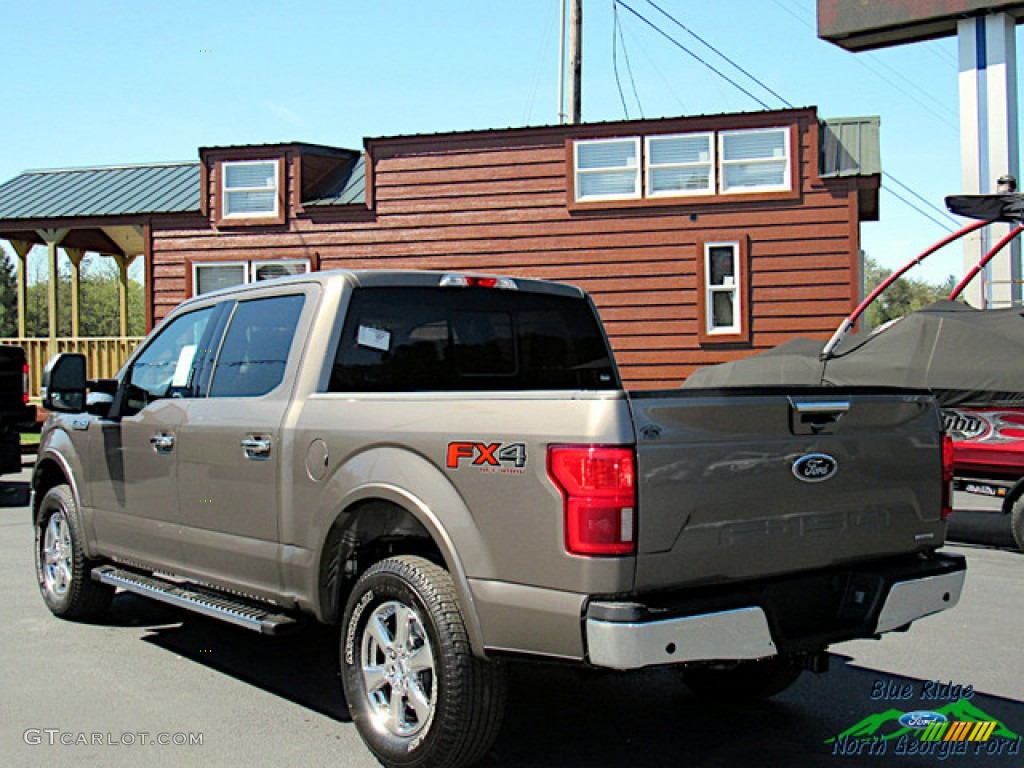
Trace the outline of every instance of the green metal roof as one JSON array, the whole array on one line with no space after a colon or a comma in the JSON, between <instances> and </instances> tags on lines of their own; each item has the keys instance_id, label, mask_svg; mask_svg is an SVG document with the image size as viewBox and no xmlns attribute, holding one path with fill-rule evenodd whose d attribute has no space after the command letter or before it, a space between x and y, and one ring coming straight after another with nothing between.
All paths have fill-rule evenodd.
<instances>
[{"instance_id":1,"label":"green metal roof","mask_svg":"<svg viewBox=\"0 0 1024 768\"><path fill-rule=\"evenodd\" d=\"M366 202L366 168L365 157L361 153L353 162L349 163L334 177L324 184L312 199L303 200L303 207L344 205Z\"/></svg>"},{"instance_id":2,"label":"green metal roof","mask_svg":"<svg viewBox=\"0 0 1024 768\"><path fill-rule=\"evenodd\" d=\"M154 213L194 212L199 210L200 180L200 164L182 163L52 170L26 171L0 186L0 220L36 219L78 217L104 217Z\"/></svg>"},{"instance_id":3,"label":"green metal roof","mask_svg":"<svg viewBox=\"0 0 1024 768\"><path fill-rule=\"evenodd\" d=\"M867 176L881 173L880 144L880 117L838 118L828 118L820 121L820 174L822 178L830 178L852 176Z\"/></svg>"}]
</instances>

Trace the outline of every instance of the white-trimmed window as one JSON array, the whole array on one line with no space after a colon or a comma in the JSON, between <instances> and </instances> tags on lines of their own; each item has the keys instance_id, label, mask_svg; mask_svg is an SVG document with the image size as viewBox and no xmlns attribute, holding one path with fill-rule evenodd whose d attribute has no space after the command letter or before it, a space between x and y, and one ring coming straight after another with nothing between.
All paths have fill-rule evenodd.
<instances>
[{"instance_id":1,"label":"white-trimmed window","mask_svg":"<svg viewBox=\"0 0 1024 768\"><path fill-rule=\"evenodd\" d=\"M193 294L198 295L245 283L248 270L248 262L214 262L212 263L193 263Z\"/></svg>"},{"instance_id":2,"label":"white-trimmed window","mask_svg":"<svg viewBox=\"0 0 1024 768\"><path fill-rule=\"evenodd\" d=\"M279 177L279 164L277 160L223 162L221 166L223 177L223 218L250 218L275 217L279 215L278 201Z\"/></svg>"},{"instance_id":3,"label":"white-trimmed window","mask_svg":"<svg viewBox=\"0 0 1024 768\"><path fill-rule=\"evenodd\" d=\"M723 334L736 334L741 332L742 304L740 272L740 244L736 242L715 242L705 244L704 250L705 332L710 335Z\"/></svg>"},{"instance_id":4,"label":"white-trimmed window","mask_svg":"<svg viewBox=\"0 0 1024 768\"><path fill-rule=\"evenodd\" d=\"M305 260L274 260L270 261L253 261L251 267L251 282L257 282L278 277L298 275L309 272L309 262Z\"/></svg>"},{"instance_id":5,"label":"white-trimmed window","mask_svg":"<svg viewBox=\"0 0 1024 768\"><path fill-rule=\"evenodd\" d=\"M193 272L193 295L198 295L221 289L252 282L257 282L277 277L302 274L310 271L309 260L265 260L259 261L216 262L194 262L192 266Z\"/></svg>"},{"instance_id":6,"label":"white-trimmed window","mask_svg":"<svg viewBox=\"0 0 1024 768\"><path fill-rule=\"evenodd\" d=\"M786 128L771 128L734 131L724 131L719 134L719 159L721 171L721 193L750 193L789 190L791 185L790 174L790 130Z\"/></svg>"},{"instance_id":7,"label":"white-trimmed window","mask_svg":"<svg viewBox=\"0 0 1024 768\"><path fill-rule=\"evenodd\" d=\"M712 133L694 133L645 137L645 152L647 176L646 181L646 193L648 197L714 194L715 182Z\"/></svg>"},{"instance_id":8,"label":"white-trimmed window","mask_svg":"<svg viewBox=\"0 0 1024 768\"><path fill-rule=\"evenodd\" d=\"M611 139L583 140L574 142L575 196L577 201L591 201L641 198L640 169L640 137Z\"/></svg>"}]
</instances>

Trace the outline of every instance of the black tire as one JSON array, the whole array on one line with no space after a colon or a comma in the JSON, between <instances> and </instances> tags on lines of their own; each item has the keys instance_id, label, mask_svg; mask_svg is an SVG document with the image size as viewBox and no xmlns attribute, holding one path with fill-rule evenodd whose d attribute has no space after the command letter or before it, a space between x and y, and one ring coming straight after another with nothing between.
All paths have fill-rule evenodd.
<instances>
[{"instance_id":1,"label":"black tire","mask_svg":"<svg viewBox=\"0 0 1024 768\"><path fill-rule=\"evenodd\" d=\"M1021 497L1015 500L1011 510L1010 517L1011 529L1018 548L1024 551L1024 494Z\"/></svg>"},{"instance_id":2,"label":"black tire","mask_svg":"<svg viewBox=\"0 0 1024 768\"><path fill-rule=\"evenodd\" d=\"M369 568L356 584L347 602L341 633L341 673L348 708L364 742L382 764L396 768L455 768L472 764L486 754L500 730L505 704L505 676L502 666L479 659L473 655L453 583L448 572L422 557L404 556L387 559Z\"/></svg>"},{"instance_id":3,"label":"black tire","mask_svg":"<svg viewBox=\"0 0 1024 768\"><path fill-rule=\"evenodd\" d=\"M796 682L803 670L788 656L775 656L768 659L738 662L727 665L715 665L687 667L682 670L683 681L693 692L704 697L726 701L767 698L782 692Z\"/></svg>"},{"instance_id":4,"label":"black tire","mask_svg":"<svg viewBox=\"0 0 1024 768\"><path fill-rule=\"evenodd\" d=\"M50 489L44 496L40 504L35 529L35 559L37 578L41 594L49 609L55 615L68 620L91 621L103 618L114 596L114 588L92 581L91 569L100 563L85 558L81 523L73 493L68 485L59 485Z\"/></svg>"}]
</instances>

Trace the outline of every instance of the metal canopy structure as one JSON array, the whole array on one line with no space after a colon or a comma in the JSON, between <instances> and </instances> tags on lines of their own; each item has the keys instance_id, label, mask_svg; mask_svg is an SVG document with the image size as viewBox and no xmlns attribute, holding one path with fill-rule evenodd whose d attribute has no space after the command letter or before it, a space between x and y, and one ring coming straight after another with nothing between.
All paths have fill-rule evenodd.
<instances>
[{"instance_id":1,"label":"metal canopy structure","mask_svg":"<svg viewBox=\"0 0 1024 768\"><path fill-rule=\"evenodd\" d=\"M960 21L966 18L993 13L1007 14L1019 23L1024 17L1024 3L991 0L817 0L818 36L849 51L858 52L952 36L957 34Z\"/></svg>"},{"instance_id":2,"label":"metal canopy structure","mask_svg":"<svg viewBox=\"0 0 1024 768\"><path fill-rule=\"evenodd\" d=\"M956 35L958 39L962 191L966 194L988 194L996 191L997 181L1006 174L1019 179L1018 105L1015 26L1024 22L1024 2L1007 2L1003 0L817 0L818 36L850 51L858 52ZM983 280L964 297L976 307L1019 305L1022 299L1022 268L1019 242L1014 241L1003 257L992 261L983 275ZM964 268L976 263L1009 229L989 228L964 240Z\"/></svg>"},{"instance_id":3,"label":"metal canopy structure","mask_svg":"<svg viewBox=\"0 0 1024 768\"><path fill-rule=\"evenodd\" d=\"M0 238L9 242L18 258L18 336L26 337L27 261L34 245L46 246L49 269L49 337L52 343L57 337L58 297L58 248L63 249L71 264L72 287L71 300L72 337L79 337L80 266L86 253L93 252L114 258L119 268L120 284L120 328L122 337L127 337L127 297L128 269L135 258L144 253L146 240L144 229L148 215L199 212L200 164L194 162L91 168L27 171L0 186Z\"/></svg>"}]
</instances>

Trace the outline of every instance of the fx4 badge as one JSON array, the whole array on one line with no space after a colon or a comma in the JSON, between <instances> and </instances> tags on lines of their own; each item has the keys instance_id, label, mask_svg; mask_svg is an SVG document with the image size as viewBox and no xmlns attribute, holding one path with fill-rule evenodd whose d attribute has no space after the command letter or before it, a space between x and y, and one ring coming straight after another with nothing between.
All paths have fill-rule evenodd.
<instances>
[{"instance_id":1,"label":"fx4 badge","mask_svg":"<svg viewBox=\"0 0 1024 768\"><path fill-rule=\"evenodd\" d=\"M446 466L450 469L458 469L463 466L473 467L485 472L501 472L507 474L524 474L527 461L526 445L522 443L503 444L499 442L491 443L456 441L448 444L447 449Z\"/></svg>"},{"instance_id":2,"label":"fx4 badge","mask_svg":"<svg viewBox=\"0 0 1024 768\"><path fill-rule=\"evenodd\" d=\"M838 462L832 457L826 454L816 453L802 456L795 460L792 466L792 471L795 477L803 482L814 483L826 481L833 477L838 472Z\"/></svg>"}]
</instances>

